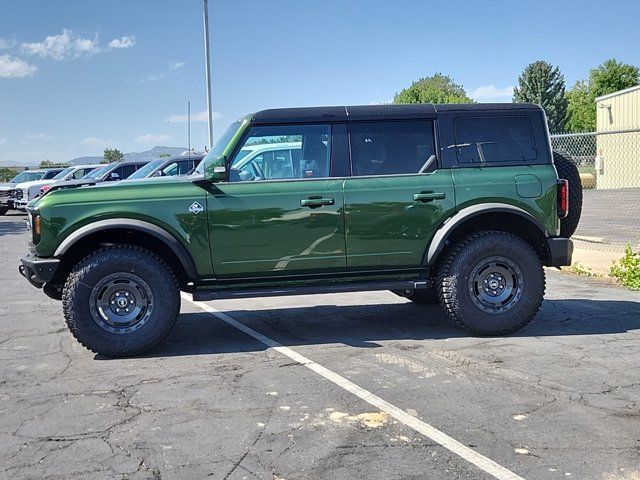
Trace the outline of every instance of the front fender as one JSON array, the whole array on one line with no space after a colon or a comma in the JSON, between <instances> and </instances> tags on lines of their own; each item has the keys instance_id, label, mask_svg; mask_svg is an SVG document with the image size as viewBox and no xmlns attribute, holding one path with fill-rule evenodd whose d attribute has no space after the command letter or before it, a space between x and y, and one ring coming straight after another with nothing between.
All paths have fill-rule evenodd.
<instances>
[{"instance_id":1,"label":"front fender","mask_svg":"<svg viewBox=\"0 0 640 480\"><path fill-rule=\"evenodd\" d=\"M88 224L74 231L62 241L54 253L54 257L59 258L63 257L73 246L77 242L83 238L94 233L107 230L124 229L140 231L153 236L163 242L176 256L182 265L189 278L193 279L197 278L197 271L195 265L191 256L182 244L172 235L165 230L151 223L135 219L121 218L114 218L99 221Z\"/></svg>"}]
</instances>

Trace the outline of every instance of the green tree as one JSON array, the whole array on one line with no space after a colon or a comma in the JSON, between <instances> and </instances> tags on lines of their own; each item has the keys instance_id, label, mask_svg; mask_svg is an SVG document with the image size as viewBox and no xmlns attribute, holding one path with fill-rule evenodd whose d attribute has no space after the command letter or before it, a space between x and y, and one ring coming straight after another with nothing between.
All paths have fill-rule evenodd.
<instances>
[{"instance_id":1,"label":"green tree","mask_svg":"<svg viewBox=\"0 0 640 480\"><path fill-rule=\"evenodd\" d=\"M601 96L631 87L639 84L640 76L638 67L618 62L614 57L595 68L591 70L589 80L590 86L595 97Z\"/></svg>"},{"instance_id":2,"label":"green tree","mask_svg":"<svg viewBox=\"0 0 640 480\"><path fill-rule=\"evenodd\" d=\"M160 153L158 158L167 158L171 157L171 154L167 153Z\"/></svg>"},{"instance_id":3,"label":"green tree","mask_svg":"<svg viewBox=\"0 0 640 480\"><path fill-rule=\"evenodd\" d=\"M103 159L101 163L106 163L119 162L123 161L124 157L123 153L119 150L114 148L115 149L105 148L104 151Z\"/></svg>"},{"instance_id":4,"label":"green tree","mask_svg":"<svg viewBox=\"0 0 640 480\"><path fill-rule=\"evenodd\" d=\"M70 163L66 162L53 162L49 160L44 160L40 162L39 167L40 168L51 168L62 167L66 167L70 166Z\"/></svg>"},{"instance_id":5,"label":"green tree","mask_svg":"<svg viewBox=\"0 0 640 480\"><path fill-rule=\"evenodd\" d=\"M638 67L622 63L612 58L591 70L587 81L578 81L566 95L568 102L566 129L571 132L592 131L596 130L596 98L605 95L640 84L640 73Z\"/></svg>"},{"instance_id":6,"label":"green tree","mask_svg":"<svg viewBox=\"0 0 640 480\"><path fill-rule=\"evenodd\" d=\"M15 170L7 167L0 167L0 182L5 182L11 180L18 173Z\"/></svg>"},{"instance_id":7,"label":"green tree","mask_svg":"<svg viewBox=\"0 0 640 480\"><path fill-rule=\"evenodd\" d=\"M472 99L468 97L463 87L457 84L448 76L440 73L437 73L432 76L423 78L413 82L411 86L395 94L393 103L398 104L425 103L473 103Z\"/></svg>"},{"instance_id":8,"label":"green tree","mask_svg":"<svg viewBox=\"0 0 640 480\"><path fill-rule=\"evenodd\" d=\"M517 103L533 103L542 107L546 113L550 130L552 132L562 131L565 123L567 107L567 100L565 96L565 83L563 75L558 68L545 61L536 61L526 67L518 79L518 87L514 88L514 94L513 101Z\"/></svg>"},{"instance_id":9,"label":"green tree","mask_svg":"<svg viewBox=\"0 0 640 480\"><path fill-rule=\"evenodd\" d=\"M570 132L587 132L594 131L596 127L596 110L595 97L590 88L588 81L579 81L565 94L568 102L567 109L567 117L565 129Z\"/></svg>"}]
</instances>

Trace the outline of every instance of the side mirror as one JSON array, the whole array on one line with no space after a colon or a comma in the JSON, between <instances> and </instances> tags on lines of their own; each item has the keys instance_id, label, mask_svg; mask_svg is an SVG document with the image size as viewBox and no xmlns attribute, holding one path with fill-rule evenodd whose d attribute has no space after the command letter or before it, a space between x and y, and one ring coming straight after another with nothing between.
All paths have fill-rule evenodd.
<instances>
[{"instance_id":1,"label":"side mirror","mask_svg":"<svg viewBox=\"0 0 640 480\"><path fill-rule=\"evenodd\" d=\"M109 176L109 180L112 181L120 180L120 175L118 173L112 172Z\"/></svg>"},{"instance_id":2,"label":"side mirror","mask_svg":"<svg viewBox=\"0 0 640 480\"><path fill-rule=\"evenodd\" d=\"M211 181L218 182L227 181L228 175L226 163L228 157L222 155L206 160L204 171L205 179Z\"/></svg>"}]
</instances>

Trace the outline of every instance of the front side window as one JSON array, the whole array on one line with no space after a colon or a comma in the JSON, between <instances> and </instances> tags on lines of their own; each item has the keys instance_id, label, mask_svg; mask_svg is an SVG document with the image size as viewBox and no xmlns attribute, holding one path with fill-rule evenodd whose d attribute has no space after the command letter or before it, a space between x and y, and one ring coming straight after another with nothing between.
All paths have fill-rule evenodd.
<instances>
[{"instance_id":1,"label":"front side window","mask_svg":"<svg viewBox=\"0 0 640 480\"><path fill-rule=\"evenodd\" d=\"M420 121L374 122L353 123L349 125L349 134L351 147L352 169L352 175L359 176L409 174L417 174L435 152L433 129L433 122L428 120L418 120Z\"/></svg>"},{"instance_id":2,"label":"front side window","mask_svg":"<svg viewBox=\"0 0 640 480\"><path fill-rule=\"evenodd\" d=\"M86 174L82 179L91 180L101 180L105 175L112 167L112 165L106 165L104 166L95 168Z\"/></svg>"},{"instance_id":3,"label":"front side window","mask_svg":"<svg viewBox=\"0 0 640 480\"><path fill-rule=\"evenodd\" d=\"M536 160L537 154L533 130L530 118L526 116L499 116L495 117L459 117L454 120L454 127L457 157L460 163L469 163L514 162L531 161Z\"/></svg>"},{"instance_id":4,"label":"front side window","mask_svg":"<svg viewBox=\"0 0 640 480\"><path fill-rule=\"evenodd\" d=\"M70 167L63 170L57 174L51 179L54 180L60 180L62 179L71 173L74 169L73 167Z\"/></svg>"},{"instance_id":5,"label":"front side window","mask_svg":"<svg viewBox=\"0 0 640 480\"><path fill-rule=\"evenodd\" d=\"M284 125L282 126L256 126L251 129L242 147L231 161L230 181L251 181L268 180L324 178L330 176L330 125Z\"/></svg>"}]
</instances>

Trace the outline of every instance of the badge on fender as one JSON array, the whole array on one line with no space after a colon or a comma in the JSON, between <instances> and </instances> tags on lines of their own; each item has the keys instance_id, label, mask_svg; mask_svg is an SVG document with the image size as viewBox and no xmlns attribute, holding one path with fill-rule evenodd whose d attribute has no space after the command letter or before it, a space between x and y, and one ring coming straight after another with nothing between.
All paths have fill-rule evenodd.
<instances>
[{"instance_id":1,"label":"badge on fender","mask_svg":"<svg viewBox=\"0 0 640 480\"><path fill-rule=\"evenodd\" d=\"M198 202L193 202L189 208L189 211L192 213L197 214L203 211L204 209Z\"/></svg>"}]
</instances>

